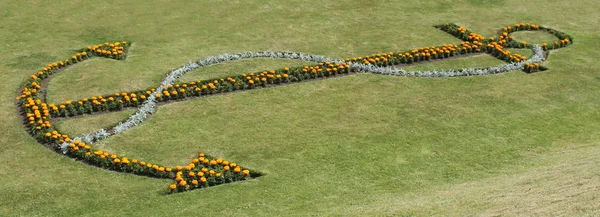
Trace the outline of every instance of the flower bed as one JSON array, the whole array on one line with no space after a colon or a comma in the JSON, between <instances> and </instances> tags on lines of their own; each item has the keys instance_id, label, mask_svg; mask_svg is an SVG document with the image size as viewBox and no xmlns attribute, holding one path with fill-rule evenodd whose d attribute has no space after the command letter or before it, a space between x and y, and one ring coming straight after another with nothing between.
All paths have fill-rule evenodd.
<instances>
[{"instance_id":1,"label":"flower bed","mask_svg":"<svg viewBox=\"0 0 600 217\"><path fill-rule=\"evenodd\" d=\"M503 28L498 36L487 38L454 24L443 24L435 27L464 41L459 44L449 44L420 48L402 52L381 53L358 57L347 58L343 61L316 55L288 52L252 52L236 54L227 54L207 58L197 62L190 63L169 73L158 87L135 91L93 96L79 100L67 101L57 104L50 104L41 99L40 93L43 88L42 83L45 79L67 67L94 57L100 57L124 60L131 44L126 41L93 45L81 50L71 57L61 61L49 64L28 78L16 98L28 132L41 143L45 144L69 156L96 166L112 170L153 177L174 179L174 183L169 186L169 192L178 192L255 178L261 174L222 159L210 157L201 153L186 166L169 167L162 165L129 158L94 148L92 143L132 128L152 115L155 111L156 103L172 101L229 92L274 86L284 84L364 72L402 76L445 77L496 74L513 70L523 70L529 73L545 69L541 64L544 60L544 52L566 46L573 42L573 38L567 34L545 27L529 24L518 24ZM176 79L187 72L201 67L246 58L286 58L318 62L318 64L257 72L243 73L225 78L219 78L183 83L174 83ZM51 118L68 117L106 111L117 111L126 107L138 107L138 112L109 130L101 129L95 133L78 137L74 137L58 131L51 123ZM507 65L485 68L471 68L459 70L408 72L393 66L480 53L486 53L507 62ZM525 42L517 42L510 34L516 31L546 31L556 36L559 40L550 44L544 43L540 46L531 45ZM518 54L512 54L504 48L529 48L534 50L534 55L530 59Z\"/></svg>"}]
</instances>

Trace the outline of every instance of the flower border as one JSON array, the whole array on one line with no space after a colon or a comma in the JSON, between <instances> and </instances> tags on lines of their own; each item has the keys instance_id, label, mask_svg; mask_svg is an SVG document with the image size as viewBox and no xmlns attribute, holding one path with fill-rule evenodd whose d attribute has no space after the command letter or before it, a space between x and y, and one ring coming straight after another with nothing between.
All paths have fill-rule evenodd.
<instances>
[{"instance_id":1,"label":"flower border","mask_svg":"<svg viewBox=\"0 0 600 217\"><path fill-rule=\"evenodd\" d=\"M224 54L189 63L169 73L158 87L144 90L96 96L79 100L62 102L58 105L48 104L41 98L39 91L42 87L42 81L70 66L93 57L102 57L120 60L125 59L130 46L126 41L93 45L81 50L69 59L48 65L29 78L17 96L18 106L24 119L28 132L41 143L46 144L68 156L107 169L153 177L174 179L175 183L169 186L170 192L179 192L255 178L263 174L242 167L233 162L211 157L201 153L186 166L167 167L121 156L93 148L91 144L127 130L138 125L155 113L157 102L172 101L227 92L252 89L321 78L333 77L355 73L369 73L413 77L451 77L495 74L516 70L522 70L529 73L547 69L540 65L549 51L567 46L573 43L573 38L565 33L545 27L532 24L517 24L503 28L497 37L486 38L455 24L444 24L435 27L462 40L461 45L451 44L421 48L398 53L374 54L362 57L348 58L344 61L322 56L291 52L251 52L235 54ZM174 83L178 78L187 72L201 67L248 58L277 58L296 59L319 63L314 65L265 71L257 73L246 73L236 76L183 83ZM101 129L94 133L73 138L57 130L50 122L51 118L91 114L104 111L116 111L125 107L138 107L137 112L124 121L108 130ZM456 70L428 71L407 71L394 67L400 65L479 53L486 53L507 62L503 65L485 68L468 68ZM556 36L560 40L550 44L532 45L522 42L516 42L510 34L517 31L546 31ZM534 54L530 59L518 54L512 54L504 48L528 48L533 50Z\"/></svg>"}]
</instances>

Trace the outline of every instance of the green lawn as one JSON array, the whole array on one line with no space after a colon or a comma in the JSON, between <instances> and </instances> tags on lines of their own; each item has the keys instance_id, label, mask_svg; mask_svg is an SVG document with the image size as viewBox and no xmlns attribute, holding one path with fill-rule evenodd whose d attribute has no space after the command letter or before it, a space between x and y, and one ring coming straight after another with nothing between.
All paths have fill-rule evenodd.
<instances>
[{"instance_id":1,"label":"green lawn","mask_svg":"<svg viewBox=\"0 0 600 217\"><path fill-rule=\"evenodd\" d=\"M599 65L595 58L600 45L597 31L600 3L590 0L576 1L431 1L207 1L203 3L174 2L118 1L87 2L57 1L49 2L0 0L0 43L1 114L4 120L0 125L0 216L82 216L133 215L137 216L214 215L284 216L291 215L454 215L599 215L600 198L589 194L600 188L600 170L595 166L600 158ZM72 160L40 145L25 132L15 105L16 92L28 76L47 64L71 56L76 49L106 41L125 40L134 42L126 61L94 59L63 71L49 83L48 102L56 102L157 86L165 74L187 62L225 53L268 50L301 52L343 58L459 42L459 40L432 27L445 22L454 22L487 37L493 36L506 25L528 22L546 26L571 34L575 40L573 45L553 52L545 64L550 70L532 74L515 71L499 75L453 78L410 78L363 74L194 99L160 105L156 114L140 126L98 143L98 147L127 156L168 165L182 164L201 151L265 173L258 179L165 196L170 181L108 171ZM311 63L291 60L254 59L220 64L187 73L180 81L197 80ZM55 124L66 133L80 134L118 123L134 110L61 120ZM422 70L494 66L503 63L486 55L405 67L412 70ZM513 36L528 43L545 42L553 38L546 34L519 32ZM530 51L513 50L529 57Z\"/></svg>"}]
</instances>

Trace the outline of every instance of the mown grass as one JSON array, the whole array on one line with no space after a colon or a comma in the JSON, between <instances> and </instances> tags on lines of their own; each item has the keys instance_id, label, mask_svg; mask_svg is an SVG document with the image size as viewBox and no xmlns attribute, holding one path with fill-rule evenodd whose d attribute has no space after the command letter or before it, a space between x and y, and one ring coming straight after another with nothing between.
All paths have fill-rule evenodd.
<instances>
[{"instance_id":1,"label":"mown grass","mask_svg":"<svg viewBox=\"0 0 600 217\"><path fill-rule=\"evenodd\" d=\"M128 117L136 112L136 109L124 109L120 111L108 113L104 113L91 115L78 118L66 118L61 120L55 121L55 127L61 131L66 133L69 135L82 135L86 134L93 133L102 128L107 129L122 121L127 119Z\"/></svg>"},{"instance_id":2,"label":"mown grass","mask_svg":"<svg viewBox=\"0 0 600 217\"><path fill-rule=\"evenodd\" d=\"M562 155L564 151L579 144L596 144L600 141L597 93L600 89L599 63L593 58L598 48L596 1L508 1L423 2L419 1L338 1L326 2L214 1L193 4L185 3L108 1L87 3L69 1L41 2L2 1L0 35L4 42L0 54L3 86L0 95L2 122L0 158L0 215L38 215L79 216L133 215L146 216L184 215L441 215L502 214L511 204L493 200L483 204L485 187L473 188L470 195L440 205L448 188L492 180L552 167ZM14 104L15 93L26 77L48 63L70 57L74 50L99 42L126 39L134 43L127 61L93 60L64 71L51 82L48 97L53 102L156 86L167 72L187 62L218 54L266 50L288 50L341 58L459 42L455 38L433 28L436 23L455 22L487 37L495 35L502 26L523 21L548 26L574 35L576 44L552 53L546 64L551 70L533 74L514 72L501 75L444 79L401 78L372 75L359 75L190 100L160 106L157 114L140 126L97 145L126 156L175 165L200 151L227 158L267 174L257 179L174 195L164 195L169 181L107 171L76 162L47 149L33 140L23 129ZM224 71L261 70L265 66L280 67L305 63L267 60L225 64L191 73L181 80L226 75ZM597 204L597 198L584 195L564 198L567 202L548 214L594 214L595 210L585 204ZM88 131L81 123L97 123L97 127L111 123L114 119L97 116L70 120L59 126L71 131ZM597 150L592 147L576 154L584 159L596 156ZM449 64L439 63L441 67L461 68L469 61L457 60ZM490 185L501 195L511 190L502 185ZM423 205L406 207L406 201L414 199ZM562 179L561 172L547 179ZM589 173L577 173L580 178L589 177ZM527 204L528 197L514 199ZM560 183L543 188L559 188Z\"/></svg>"},{"instance_id":3,"label":"mown grass","mask_svg":"<svg viewBox=\"0 0 600 217\"><path fill-rule=\"evenodd\" d=\"M528 43L529 44L540 44L544 43L551 44L554 42L559 40L558 38L553 35L546 32L538 31L518 31L513 33L510 35L514 36L514 40L521 42L524 41Z\"/></svg>"}]
</instances>

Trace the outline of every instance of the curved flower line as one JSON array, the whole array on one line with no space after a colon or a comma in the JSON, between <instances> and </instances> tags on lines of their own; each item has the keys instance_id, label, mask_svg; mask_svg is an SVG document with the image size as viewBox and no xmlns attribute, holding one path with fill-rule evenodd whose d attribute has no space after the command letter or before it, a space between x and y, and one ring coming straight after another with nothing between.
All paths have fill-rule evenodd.
<instances>
[{"instance_id":1,"label":"curved flower line","mask_svg":"<svg viewBox=\"0 0 600 217\"><path fill-rule=\"evenodd\" d=\"M360 63L351 62L350 65L352 68L364 73L372 73L396 76L415 77L447 77L470 76L497 74L515 70L523 70L526 63L534 64L535 63L541 63L545 61L543 54L544 52L541 46L535 45L532 49L534 53L533 56L525 61L519 62L514 62L492 67L484 68L470 68L446 70L438 71L434 70L430 71L407 71L393 67L384 67L373 65L368 65Z\"/></svg>"},{"instance_id":2,"label":"curved flower line","mask_svg":"<svg viewBox=\"0 0 600 217\"><path fill-rule=\"evenodd\" d=\"M196 62L191 62L181 67L176 69L169 73L152 94L143 103L136 113L132 115L124 122L120 123L109 131L102 128L93 133L80 136L69 142L65 142L60 145L60 147L65 155L70 144L77 140L83 141L87 143L97 142L132 128L133 127L138 125L151 116L156 111L156 99L155 95L160 93L163 91L163 87L173 83L181 76L190 71L203 67L236 60L256 58L274 58L295 59L314 62L331 62L340 63L344 61L318 55L313 55L301 53L287 52L278 52L264 51L262 52L250 52L235 54L230 54L228 53L217 56L211 56Z\"/></svg>"},{"instance_id":3,"label":"curved flower line","mask_svg":"<svg viewBox=\"0 0 600 217\"><path fill-rule=\"evenodd\" d=\"M109 131L102 128L93 133L74 138L88 143L96 142L130 129L140 124L154 113L156 109L156 99L155 95L163 91L162 87L174 83L176 79L188 72L203 67L230 61L254 58L275 58L296 59L314 62L326 62L341 63L344 61L322 56L289 52L251 52L236 54L226 54L208 57L197 62L192 62L172 71L167 76L136 112L125 121L120 123ZM522 70L526 63L541 63L545 60L543 56L543 50L541 46L535 45L532 49L534 53L533 56L525 61L509 63L497 66L485 68L467 68L455 70L429 71L407 71L393 67L387 66L368 65L354 62L350 62L351 69L358 71L356 72L411 77L447 77L470 76L475 76L504 73L515 70ZM61 144L61 148L66 155L68 146L74 142L73 141Z\"/></svg>"}]
</instances>

